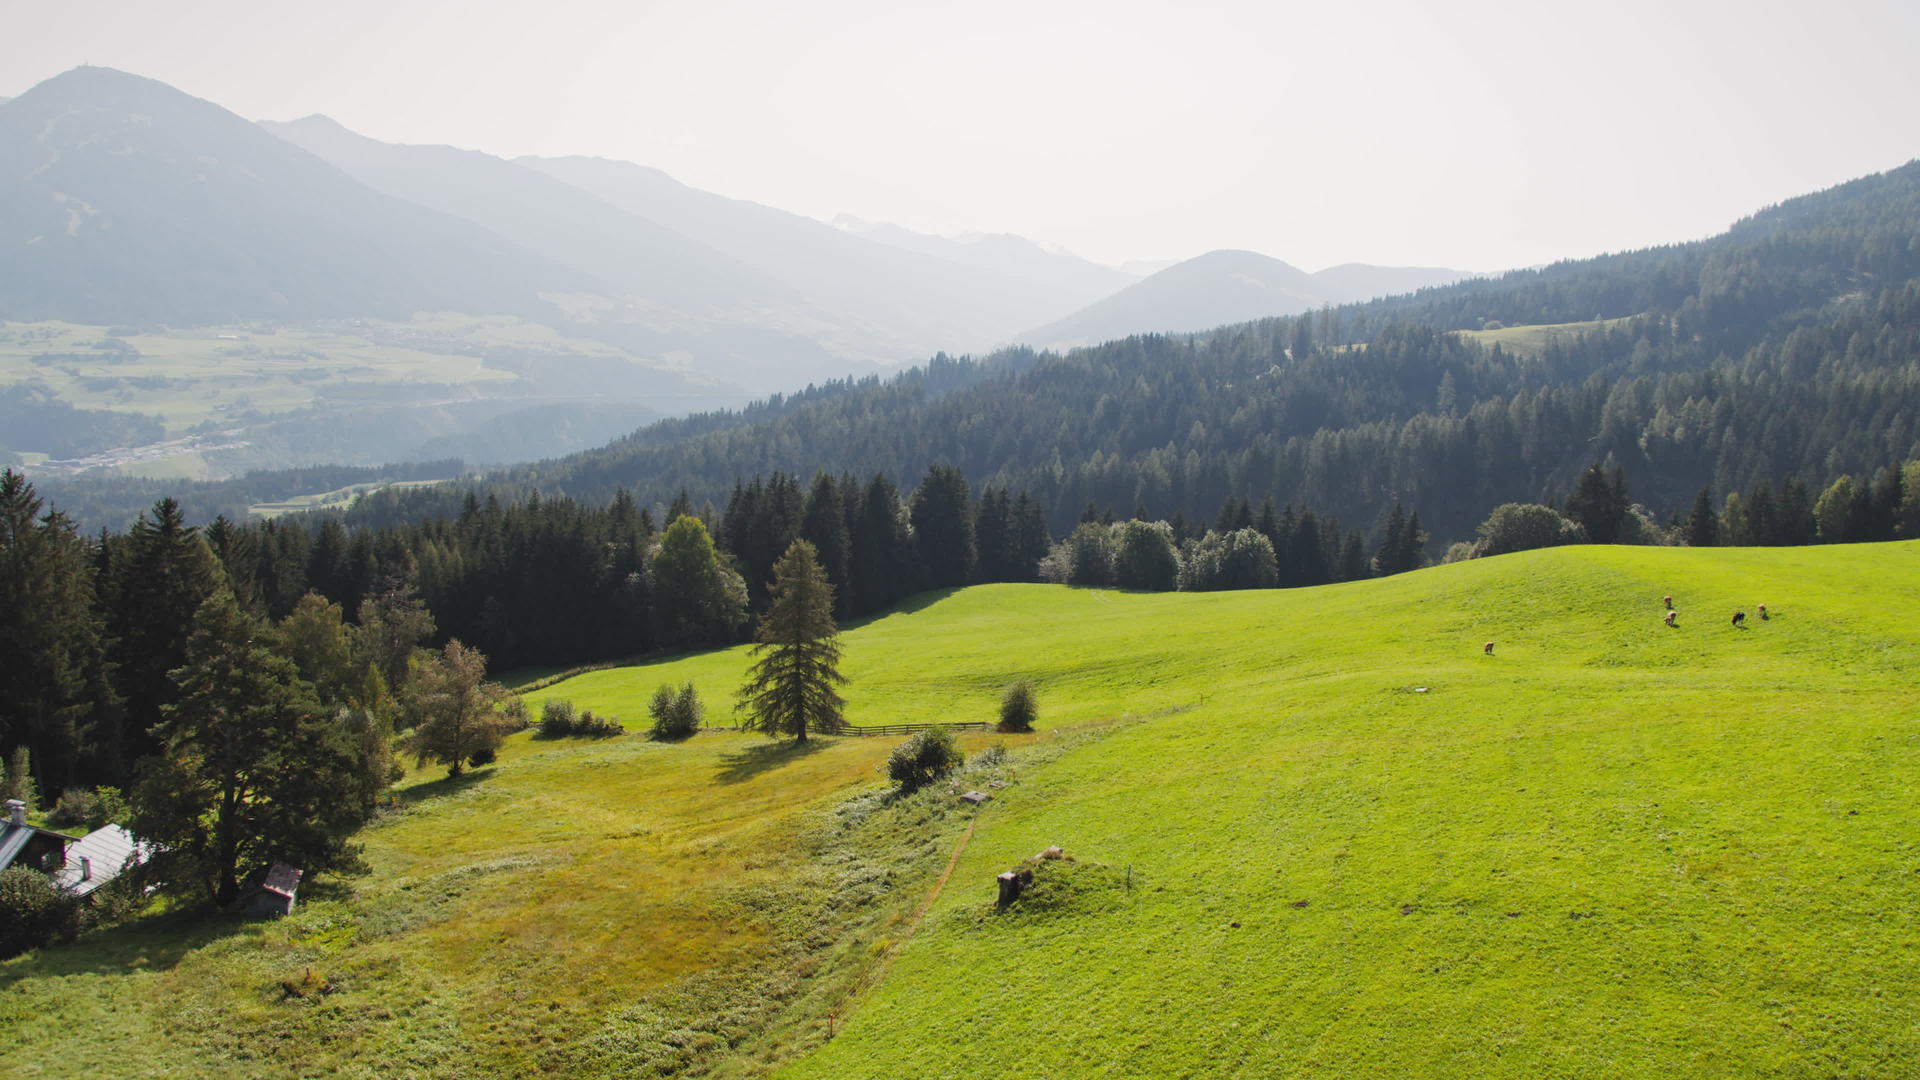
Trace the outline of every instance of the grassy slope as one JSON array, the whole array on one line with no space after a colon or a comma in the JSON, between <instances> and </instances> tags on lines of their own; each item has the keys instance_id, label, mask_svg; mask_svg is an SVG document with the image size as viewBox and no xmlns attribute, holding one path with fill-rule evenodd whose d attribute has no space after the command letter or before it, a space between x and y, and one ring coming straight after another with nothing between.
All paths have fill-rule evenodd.
<instances>
[{"instance_id":1,"label":"grassy slope","mask_svg":"<svg viewBox=\"0 0 1920 1080\"><path fill-rule=\"evenodd\" d=\"M1920 544L1780 551L1565 549L1448 567L1391 581L1287 594L1157 597L1074 594L1050 628L1011 619L999 646L1047 662L1063 642L1140 683L1130 705L1194 703L1194 710L1135 725L1065 760L984 812L975 838L925 927L836 1040L781 1074L790 1078L888 1076L1394 1076L1907 1075L1920 1050L1912 1003L1920 999L1920 830L1912 811L1919 776ZM1096 891L1051 912L990 916L992 875L1048 843L1138 875L1132 892ZM954 601L964 611L1020 609L1019 592L979 589ZM1763 601L1778 614L1742 632L1727 625L1731 609ZM1080 697L1087 682L1064 670L1044 702ZM1660 626L1657 597L1670 592L1683 610L1678 631Z\"/></svg>"},{"instance_id":2,"label":"grassy slope","mask_svg":"<svg viewBox=\"0 0 1920 1080\"><path fill-rule=\"evenodd\" d=\"M1537 354L1559 339L1572 339L1584 334L1600 331L1629 322L1633 317L1556 324L1519 325L1490 330L1460 331L1461 336L1489 347L1497 344L1509 352L1523 354Z\"/></svg>"},{"instance_id":3,"label":"grassy slope","mask_svg":"<svg viewBox=\"0 0 1920 1080\"><path fill-rule=\"evenodd\" d=\"M0 1073L10 1076L643 1074L722 1038L743 1040L727 1076L821 1042L826 1011L840 1014L840 1036L787 1069L793 1077L992 1075L1895 1075L1919 1054L1920 932L1913 923L1920 836L1910 811L1920 770L1914 671L1920 670L1920 544L1773 551L1580 548L1522 554L1374 582L1298 591L1154 596L1036 586L972 588L849 631L845 639L853 721L986 718L1010 678L1035 679L1047 728L1135 715L996 793L924 924L902 921L954 850L963 824L930 799L872 815L863 834L826 809L869 789L891 740L841 739L811 755L770 754L752 736L706 735L684 745L516 741L481 780L409 788L410 809L366 834L373 877L312 890L295 918L275 925L152 921L0 965ZM653 686L693 678L719 723L745 659L731 650L577 677L543 692L640 724ZM1076 853L1080 892L1050 910L991 916L992 875L1050 842ZM282 1002L278 985L314 966L340 993ZM1732 606L1761 601L1778 617L1744 632L1725 625ZM1683 612L1679 631L1659 626L1657 596L1674 593ZM768 1000L778 986L785 1011L729 1012ZM885 974L852 1004L840 996Z\"/></svg>"}]
</instances>

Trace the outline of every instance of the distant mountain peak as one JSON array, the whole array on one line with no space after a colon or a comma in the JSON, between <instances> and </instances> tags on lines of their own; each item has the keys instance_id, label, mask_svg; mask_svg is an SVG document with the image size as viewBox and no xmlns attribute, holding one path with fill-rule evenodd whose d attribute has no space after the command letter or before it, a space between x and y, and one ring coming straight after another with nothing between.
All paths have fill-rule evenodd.
<instances>
[{"instance_id":1,"label":"distant mountain peak","mask_svg":"<svg viewBox=\"0 0 1920 1080\"><path fill-rule=\"evenodd\" d=\"M1412 291L1473 276L1461 271L1346 264L1311 274L1279 259L1246 249L1215 249L1166 268L1066 318L1022 334L1017 341L1041 347L1069 347L1148 333L1190 333L1228 324L1307 311L1317 307Z\"/></svg>"}]
</instances>

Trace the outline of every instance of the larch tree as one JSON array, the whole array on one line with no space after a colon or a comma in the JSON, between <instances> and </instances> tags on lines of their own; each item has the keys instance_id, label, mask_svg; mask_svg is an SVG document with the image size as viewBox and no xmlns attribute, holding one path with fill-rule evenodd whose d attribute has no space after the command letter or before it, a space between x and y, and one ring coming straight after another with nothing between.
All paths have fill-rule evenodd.
<instances>
[{"instance_id":1,"label":"larch tree","mask_svg":"<svg viewBox=\"0 0 1920 1080\"><path fill-rule=\"evenodd\" d=\"M775 578L770 590L772 605L759 624L758 643L751 652L755 659L738 694L738 707L744 715L743 727L805 741L808 731L831 732L841 727L844 702L835 688L847 681L837 668L841 656L833 614L833 590L817 560L814 546L804 540L796 540L774 565Z\"/></svg>"},{"instance_id":2,"label":"larch tree","mask_svg":"<svg viewBox=\"0 0 1920 1080\"><path fill-rule=\"evenodd\" d=\"M486 658L479 650L468 647L456 639L418 668L413 680L414 710L419 719L407 745L420 766L430 760L448 766L448 777L459 777L467 765L490 761L506 733L504 720L496 709L508 694L498 683L485 682Z\"/></svg>"}]
</instances>

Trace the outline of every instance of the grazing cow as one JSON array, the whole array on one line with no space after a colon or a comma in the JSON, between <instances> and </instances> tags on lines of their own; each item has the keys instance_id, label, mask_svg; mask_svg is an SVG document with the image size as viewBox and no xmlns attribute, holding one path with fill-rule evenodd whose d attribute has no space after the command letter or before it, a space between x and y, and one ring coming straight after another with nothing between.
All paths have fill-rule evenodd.
<instances>
[{"instance_id":1,"label":"grazing cow","mask_svg":"<svg viewBox=\"0 0 1920 1080\"><path fill-rule=\"evenodd\" d=\"M1674 610L1673 599L1672 595L1668 595L1663 598L1666 610L1670 611Z\"/></svg>"},{"instance_id":2,"label":"grazing cow","mask_svg":"<svg viewBox=\"0 0 1920 1080\"><path fill-rule=\"evenodd\" d=\"M1495 644L1493 641L1487 641L1483 647L1483 655L1493 655Z\"/></svg>"},{"instance_id":3,"label":"grazing cow","mask_svg":"<svg viewBox=\"0 0 1920 1080\"><path fill-rule=\"evenodd\" d=\"M1770 618L1767 608L1765 604L1761 604L1757 606L1757 612L1760 618L1764 621Z\"/></svg>"},{"instance_id":4,"label":"grazing cow","mask_svg":"<svg viewBox=\"0 0 1920 1080\"><path fill-rule=\"evenodd\" d=\"M1664 618L1665 625L1669 627L1677 627L1677 611L1669 609Z\"/></svg>"},{"instance_id":5,"label":"grazing cow","mask_svg":"<svg viewBox=\"0 0 1920 1080\"><path fill-rule=\"evenodd\" d=\"M1741 627L1746 617L1746 612L1737 610L1732 617L1732 625L1735 627Z\"/></svg>"}]
</instances>

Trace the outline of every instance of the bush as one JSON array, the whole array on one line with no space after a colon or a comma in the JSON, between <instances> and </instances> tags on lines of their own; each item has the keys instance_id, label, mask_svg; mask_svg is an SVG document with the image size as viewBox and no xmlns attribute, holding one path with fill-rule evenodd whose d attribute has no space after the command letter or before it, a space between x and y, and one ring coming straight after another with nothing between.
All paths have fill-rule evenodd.
<instances>
[{"instance_id":1,"label":"bush","mask_svg":"<svg viewBox=\"0 0 1920 1080\"><path fill-rule=\"evenodd\" d=\"M589 710L583 710L575 723L572 735L596 738L614 736L624 734L624 729L617 719L612 717L598 717Z\"/></svg>"},{"instance_id":2,"label":"bush","mask_svg":"<svg viewBox=\"0 0 1920 1080\"><path fill-rule=\"evenodd\" d=\"M1000 704L1000 716L997 729L1002 732L1031 732L1037 719L1037 705L1031 683L1021 679L1008 687Z\"/></svg>"},{"instance_id":3,"label":"bush","mask_svg":"<svg viewBox=\"0 0 1920 1080\"><path fill-rule=\"evenodd\" d=\"M123 823L128 819L129 807L120 790L109 785L88 791L84 789L70 789L62 793L48 817L48 824L57 829L84 829L91 831L112 823Z\"/></svg>"},{"instance_id":4,"label":"bush","mask_svg":"<svg viewBox=\"0 0 1920 1080\"><path fill-rule=\"evenodd\" d=\"M572 702L556 698L550 699L544 703L539 724L538 735L544 738L552 738L563 737L572 733L577 722L576 710Z\"/></svg>"},{"instance_id":5,"label":"bush","mask_svg":"<svg viewBox=\"0 0 1920 1080\"><path fill-rule=\"evenodd\" d=\"M1479 556L1490 556L1561 545L1583 543L1588 538L1581 527L1552 508L1536 504L1509 504L1498 506L1478 528L1481 539L1476 547Z\"/></svg>"},{"instance_id":6,"label":"bush","mask_svg":"<svg viewBox=\"0 0 1920 1080\"><path fill-rule=\"evenodd\" d=\"M503 703L498 711L502 721L502 727L505 732L512 733L527 730L531 725L531 719L525 702L520 696L515 696Z\"/></svg>"},{"instance_id":7,"label":"bush","mask_svg":"<svg viewBox=\"0 0 1920 1080\"><path fill-rule=\"evenodd\" d=\"M942 727L916 733L892 751L887 765L889 777L898 784L901 793L910 793L931 784L940 777L964 764L964 757L955 744L951 732Z\"/></svg>"},{"instance_id":8,"label":"bush","mask_svg":"<svg viewBox=\"0 0 1920 1080\"><path fill-rule=\"evenodd\" d=\"M577 711L571 702L560 699L550 699L544 704L537 734L542 738L556 738L572 736L603 737L624 734L624 729L616 719L609 717L598 717L589 710Z\"/></svg>"},{"instance_id":9,"label":"bush","mask_svg":"<svg viewBox=\"0 0 1920 1080\"><path fill-rule=\"evenodd\" d=\"M492 747L482 747L469 756L467 764L472 767L480 767L492 764L497 759L497 750Z\"/></svg>"},{"instance_id":10,"label":"bush","mask_svg":"<svg viewBox=\"0 0 1920 1080\"><path fill-rule=\"evenodd\" d=\"M699 702L692 681L687 681L677 692L670 684L663 684L656 689L648 708L653 724L650 733L651 738L664 741L675 741L685 739L696 733L704 715L704 706Z\"/></svg>"},{"instance_id":11,"label":"bush","mask_svg":"<svg viewBox=\"0 0 1920 1080\"><path fill-rule=\"evenodd\" d=\"M57 888L47 876L25 866L13 866L0 871L0 912L7 913L0 920L0 959L11 957L72 936L77 931L80 904L77 899Z\"/></svg>"}]
</instances>

